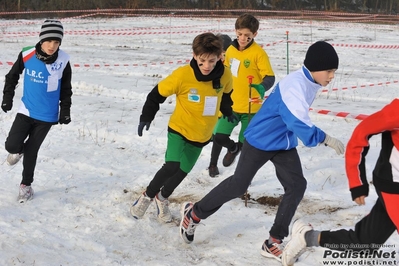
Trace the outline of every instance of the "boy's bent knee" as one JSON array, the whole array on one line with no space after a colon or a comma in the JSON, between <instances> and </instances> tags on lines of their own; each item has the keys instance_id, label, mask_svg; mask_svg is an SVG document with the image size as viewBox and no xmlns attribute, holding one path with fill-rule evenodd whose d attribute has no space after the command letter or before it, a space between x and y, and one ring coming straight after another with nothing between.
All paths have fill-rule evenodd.
<instances>
[{"instance_id":1,"label":"boy's bent knee","mask_svg":"<svg viewBox=\"0 0 399 266\"><path fill-rule=\"evenodd\" d=\"M180 168L180 163L178 162L166 162L163 166L162 168L169 173L173 173L177 172Z\"/></svg>"},{"instance_id":2,"label":"boy's bent knee","mask_svg":"<svg viewBox=\"0 0 399 266\"><path fill-rule=\"evenodd\" d=\"M302 178L302 179L297 180L291 184L287 187L286 186L286 191L290 190L294 193L298 195L303 195L305 192L307 187L307 183L306 179Z\"/></svg>"},{"instance_id":3,"label":"boy's bent knee","mask_svg":"<svg viewBox=\"0 0 399 266\"><path fill-rule=\"evenodd\" d=\"M13 143L11 143L8 141L6 141L5 144L5 148L7 152L12 154L21 153L22 149L21 145L17 145Z\"/></svg>"},{"instance_id":4,"label":"boy's bent knee","mask_svg":"<svg viewBox=\"0 0 399 266\"><path fill-rule=\"evenodd\" d=\"M302 192L302 196L305 192L307 187L307 183L306 179L302 178L304 179L302 179L298 182L296 182L295 187L298 192Z\"/></svg>"},{"instance_id":5,"label":"boy's bent knee","mask_svg":"<svg viewBox=\"0 0 399 266\"><path fill-rule=\"evenodd\" d=\"M229 135L225 134L218 133L214 135L214 142L218 143L219 145L226 146L230 144L230 139Z\"/></svg>"}]
</instances>

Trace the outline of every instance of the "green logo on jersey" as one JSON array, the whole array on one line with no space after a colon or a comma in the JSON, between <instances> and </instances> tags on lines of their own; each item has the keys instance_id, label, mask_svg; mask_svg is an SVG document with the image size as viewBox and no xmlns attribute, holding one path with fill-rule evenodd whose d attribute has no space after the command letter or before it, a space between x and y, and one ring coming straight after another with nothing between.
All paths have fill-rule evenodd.
<instances>
[{"instance_id":1,"label":"green logo on jersey","mask_svg":"<svg viewBox=\"0 0 399 266\"><path fill-rule=\"evenodd\" d=\"M244 62L245 69L246 67L247 69L250 65L250 60L249 59L245 59Z\"/></svg>"}]
</instances>

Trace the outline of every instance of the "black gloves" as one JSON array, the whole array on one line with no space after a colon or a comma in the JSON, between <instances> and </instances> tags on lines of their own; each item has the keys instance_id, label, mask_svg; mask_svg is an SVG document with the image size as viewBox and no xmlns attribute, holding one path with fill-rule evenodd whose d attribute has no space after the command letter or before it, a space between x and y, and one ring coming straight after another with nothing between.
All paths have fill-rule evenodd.
<instances>
[{"instance_id":1,"label":"black gloves","mask_svg":"<svg viewBox=\"0 0 399 266\"><path fill-rule=\"evenodd\" d=\"M148 131L150 127L151 122L140 122L138 126L138 135L141 136L142 136L144 127L146 127L146 131Z\"/></svg>"},{"instance_id":2,"label":"black gloves","mask_svg":"<svg viewBox=\"0 0 399 266\"><path fill-rule=\"evenodd\" d=\"M228 116L224 115L223 114L223 118L227 118L227 121L231 123L234 123L239 121L238 117L234 114L232 114Z\"/></svg>"},{"instance_id":3,"label":"black gloves","mask_svg":"<svg viewBox=\"0 0 399 266\"><path fill-rule=\"evenodd\" d=\"M3 99L3 101L1 105L2 110L6 113L11 110L13 105L12 101L8 101Z\"/></svg>"},{"instance_id":4,"label":"black gloves","mask_svg":"<svg viewBox=\"0 0 399 266\"><path fill-rule=\"evenodd\" d=\"M61 109L60 112L59 120L59 124L69 124L71 122L70 111L69 109Z\"/></svg>"}]
</instances>

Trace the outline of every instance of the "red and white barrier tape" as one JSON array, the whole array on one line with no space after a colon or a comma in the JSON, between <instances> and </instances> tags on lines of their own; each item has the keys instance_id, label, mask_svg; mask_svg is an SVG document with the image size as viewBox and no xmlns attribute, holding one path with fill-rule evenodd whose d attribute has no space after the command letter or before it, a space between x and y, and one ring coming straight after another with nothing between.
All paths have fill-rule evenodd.
<instances>
[{"instance_id":1,"label":"red and white barrier tape","mask_svg":"<svg viewBox=\"0 0 399 266\"><path fill-rule=\"evenodd\" d=\"M163 8L140 8L142 9L126 8L102 9L96 9L69 10L43 11L35 11L31 10L27 11L9 12L0 12L0 15L25 14L31 14L50 13L48 12L55 13L88 13L111 12L132 12L136 13L161 12L169 12L205 13L209 14L215 12L226 12L231 13L232 9L219 9L215 10L205 9L185 9ZM358 18L365 17L377 17L382 16L378 14L359 13L339 12L322 11L302 10L269 10L247 9L236 9L235 12L261 13L266 14L273 14L277 13L294 14L302 15L311 14L318 14L324 16L330 16L337 17L335 16L358 17ZM388 15L381 15L387 17Z\"/></svg>"},{"instance_id":2,"label":"red and white barrier tape","mask_svg":"<svg viewBox=\"0 0 399 266\"><path fill-rule=\"evenodd\" d=\"M72 67L79 68L89 68L110 67L135 67L142 66L146 67L150 66L163 65L184 64L189 63L191 59L188 59L184 60L180 60L165 62L144 63L141 64L137 63L126 64L128 63L121 64L117 63L112 64L106 63L102 64L94 63L91 64L87 63L81 63L83 64L78 63L72 64ZM5 62L0 61L0 67L3 66L11 66L15 63L9 61L5 61Z\"/></svg>"},{"instance_id":3,"label":"red and white barrier tape","mask_svg":"<svg viewBox=\"0 0 399 266\"><path fill-rule=\"evenodd\" d=\"M3 66L8 65L6 66L11 66L15 63L7 61L5 62L0 61L0 66Z\"/></svg>"},{"instance_id":4,"label":"red and white barrier tape","mask_svg":"<svg viewBox=\"0 0 399 266\"><path fill-rule=\"evenodd\" d=\"M179 34L194 34L210 31L205 29L203 30L195 30L171 31L163 27L164 31L148 31L150 30L143 31L142 29L136 30L132 29L102 30L83 30L65 31L65 35L82 35L115 36L126 36L149 35ZM393 44L353 44L335 43L331 44L336 47L371 49L399 49L399 45ZM40 32L4 32L3 36L12 37L38 36ZM292 44L309 45L312 43L308 42L287 40L281 40L269 44L265 44L265 46L269 46L287 42Z\"/></svg>"},{"instance_id":5,"label":"red and white barrier tape","mask_svg":"<svg viewBox=\"0 0 399 266\"><path fill-rule=\"evenodd\" d=\"M208 31L210 30L206 30L174 31L156 31L152 32L148 31L131 31L123 32L112 30L103 31L91 30L82 30L78 31L65 31L64 34L67 35L85 35L85 36L89 35L112 36L125 36L148 35L152 35L175 34L180 34L203 33ZM13 32L9 33L4 33L4 36L12 36L16 37L31 36L39 36L39 32Z\"/></svg>"},{"instance_id":6,"label":"red and white barrier tape","mask_svg":"<svg viewBox=\"0 0 399 266\"><path fill-rule=\"evenodd\" d=\"M362 114L352 114L348 112L336 112L328 110L323 109L319 110L318 109L310 108L309 111L317 113L317 114L330 115L338 117L346 118L350 118L359 120L363 120L369 116L370 115Z\"/></svg>"},{"instance_id":7,"label":"red and white barrier tape","mask_svg":"<svg viewBox=\"0 0 399 266\"><path fill-rule=\"evenodd\" d=\"M101 22L108 23L113 20L119 21L122 20L135 20L152 19L155 17L166 17L167 15L152 14L134 14L134 15L126 13L106 13L101 12L97 13L84 14L79 16L70 17L60 19L64 23L76 23L92 21L97 23ZM313 26L318 27L322 26L333 27L348 27L347 23L342 23L342 21L336 21L312 20L311 18L305 21L301 16L296 17L290 16L272 16L270 17L265 17L266 21L259 21L268 25L270 25L268 20L279 19L289 19L290 22L285 25L280 23L278 27L273 27L273 29L279 28ZM372 23L374 24L354 23L357 22L377 22L373 19L367 21L363 18L358 21L349 21L351 24L351 28L355 27L368 28L372 27L373 29L378 28L397 30L397 25L378 24ZM27 25L42 25L42 20L35 20L29 21L25 20L21 21L10 21L0 21L0 27ZM111 15L126 16L124 17L106 17L108 18L100 17L96 18L97 15ZM208 16L203 19L216 19L222 21L226 18L220 18L212 16ZM183 18L186 18L186 15L178 15L178 14L171 17ZM294 23L295 18L301 20L301 24Z\"/></svg>"},{"instance_id":8,"label":"red and white barrier tape","mask_svg":"<svg viewBox=\"0 0 399 266\"><path fill-rule=\"evenodd\" d=\"M345 90L361 88L371 87L378 86L388 85L392 84L399 83L398 79L393 81L390 81L374 83L366 84L361 85L347 86L340 88L324 89L320 90L321 93L333 91Z\"/></svg>"},{"instance_id":9,"label":"red and white barrier tape","mask_svg":"<svg viewBox=\"0 0 399 266\"><path fill-rule=\"evenodd\" d=\"M399 45L393 45L387 44L389 45L381 44L349 44L331 43L331 45L337 47L355 48L359 48L378 49L399 49ZM313 43L308 42L298 41L288 41L288 43L295 44L307 45L311 45Z\"/></svg>"},{"instance_id":10,"label":"red and white barrier tape","mask_svg":"<svg viewBox=\"0 0 399 266\"><path fill-rule=\"evenodd\" d=\"M370 115L362 114L352 114L348 112L336 112L328 110L323 109L317 110L319 109L309 108L309 111L312 112L319 114L326 115L334 116L344 118L350 118L358 120L363 120L369 116ZM262 104L263 102L261 99L257 98L250 98L249 101L250 102L254 104ZM269 96L265 96L264 100L267 100L265 99Z\"/></svg>"},{"instance_id":11,"label":"red and white barrier tape","mask_svg":"<svg viewBox=\"0 0 399 266\"><path fill-rule=\"evenodd\" d=\"M137 63L127 64L106 64L108 63L102 64L73 64L73 67L78 68L82 67L85 68L96 67L94 68L101 67L135 67L142 66L146 67L148 66L163 65L182 64L189 63L190 61L190 59L185 59L187 60L181 60L165 62L151 63L135 64Z\"/></svg>"}]
</instances>

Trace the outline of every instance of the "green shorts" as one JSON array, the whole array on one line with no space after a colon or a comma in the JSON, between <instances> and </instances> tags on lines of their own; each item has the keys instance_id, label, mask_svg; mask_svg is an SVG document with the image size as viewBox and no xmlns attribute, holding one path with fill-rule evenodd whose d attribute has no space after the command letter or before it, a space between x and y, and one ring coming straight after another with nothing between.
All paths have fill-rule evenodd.
<instances>
[{"instance_id":1,"label":"green shorts","mask_svg":"<svg viewBox=\"0 0 399 266\"><path fill-rule=\"evenodd\" d=\"M191 144L186 141L183 137L179 135L174 133L168 132L167 149L165 155L165 162L180 162L180 168L183 172L188 173L191 171L198 159L201 153L202 149Z\"/></svg>"},{"instance_id":2,"label":"green shorts","mask_svg":"<svg viewBox=\"0 0 399 266\"><path fill-rule=\"evenodd\" d=\"M235 127L241 122L241 128L239 134L239 142L243 143L244 141L244 132L248 125L249 121L249 120L248 114L241 114L233 112L237 117L239 119L233 123L229 122L226 118L221 117L218 121L216 127L215 125L214 134L220 133L221 134L225 134L230 136ZM252 117L256 114L251 114L249 119L252 119Z\"/></svg>"}]
</instances>

